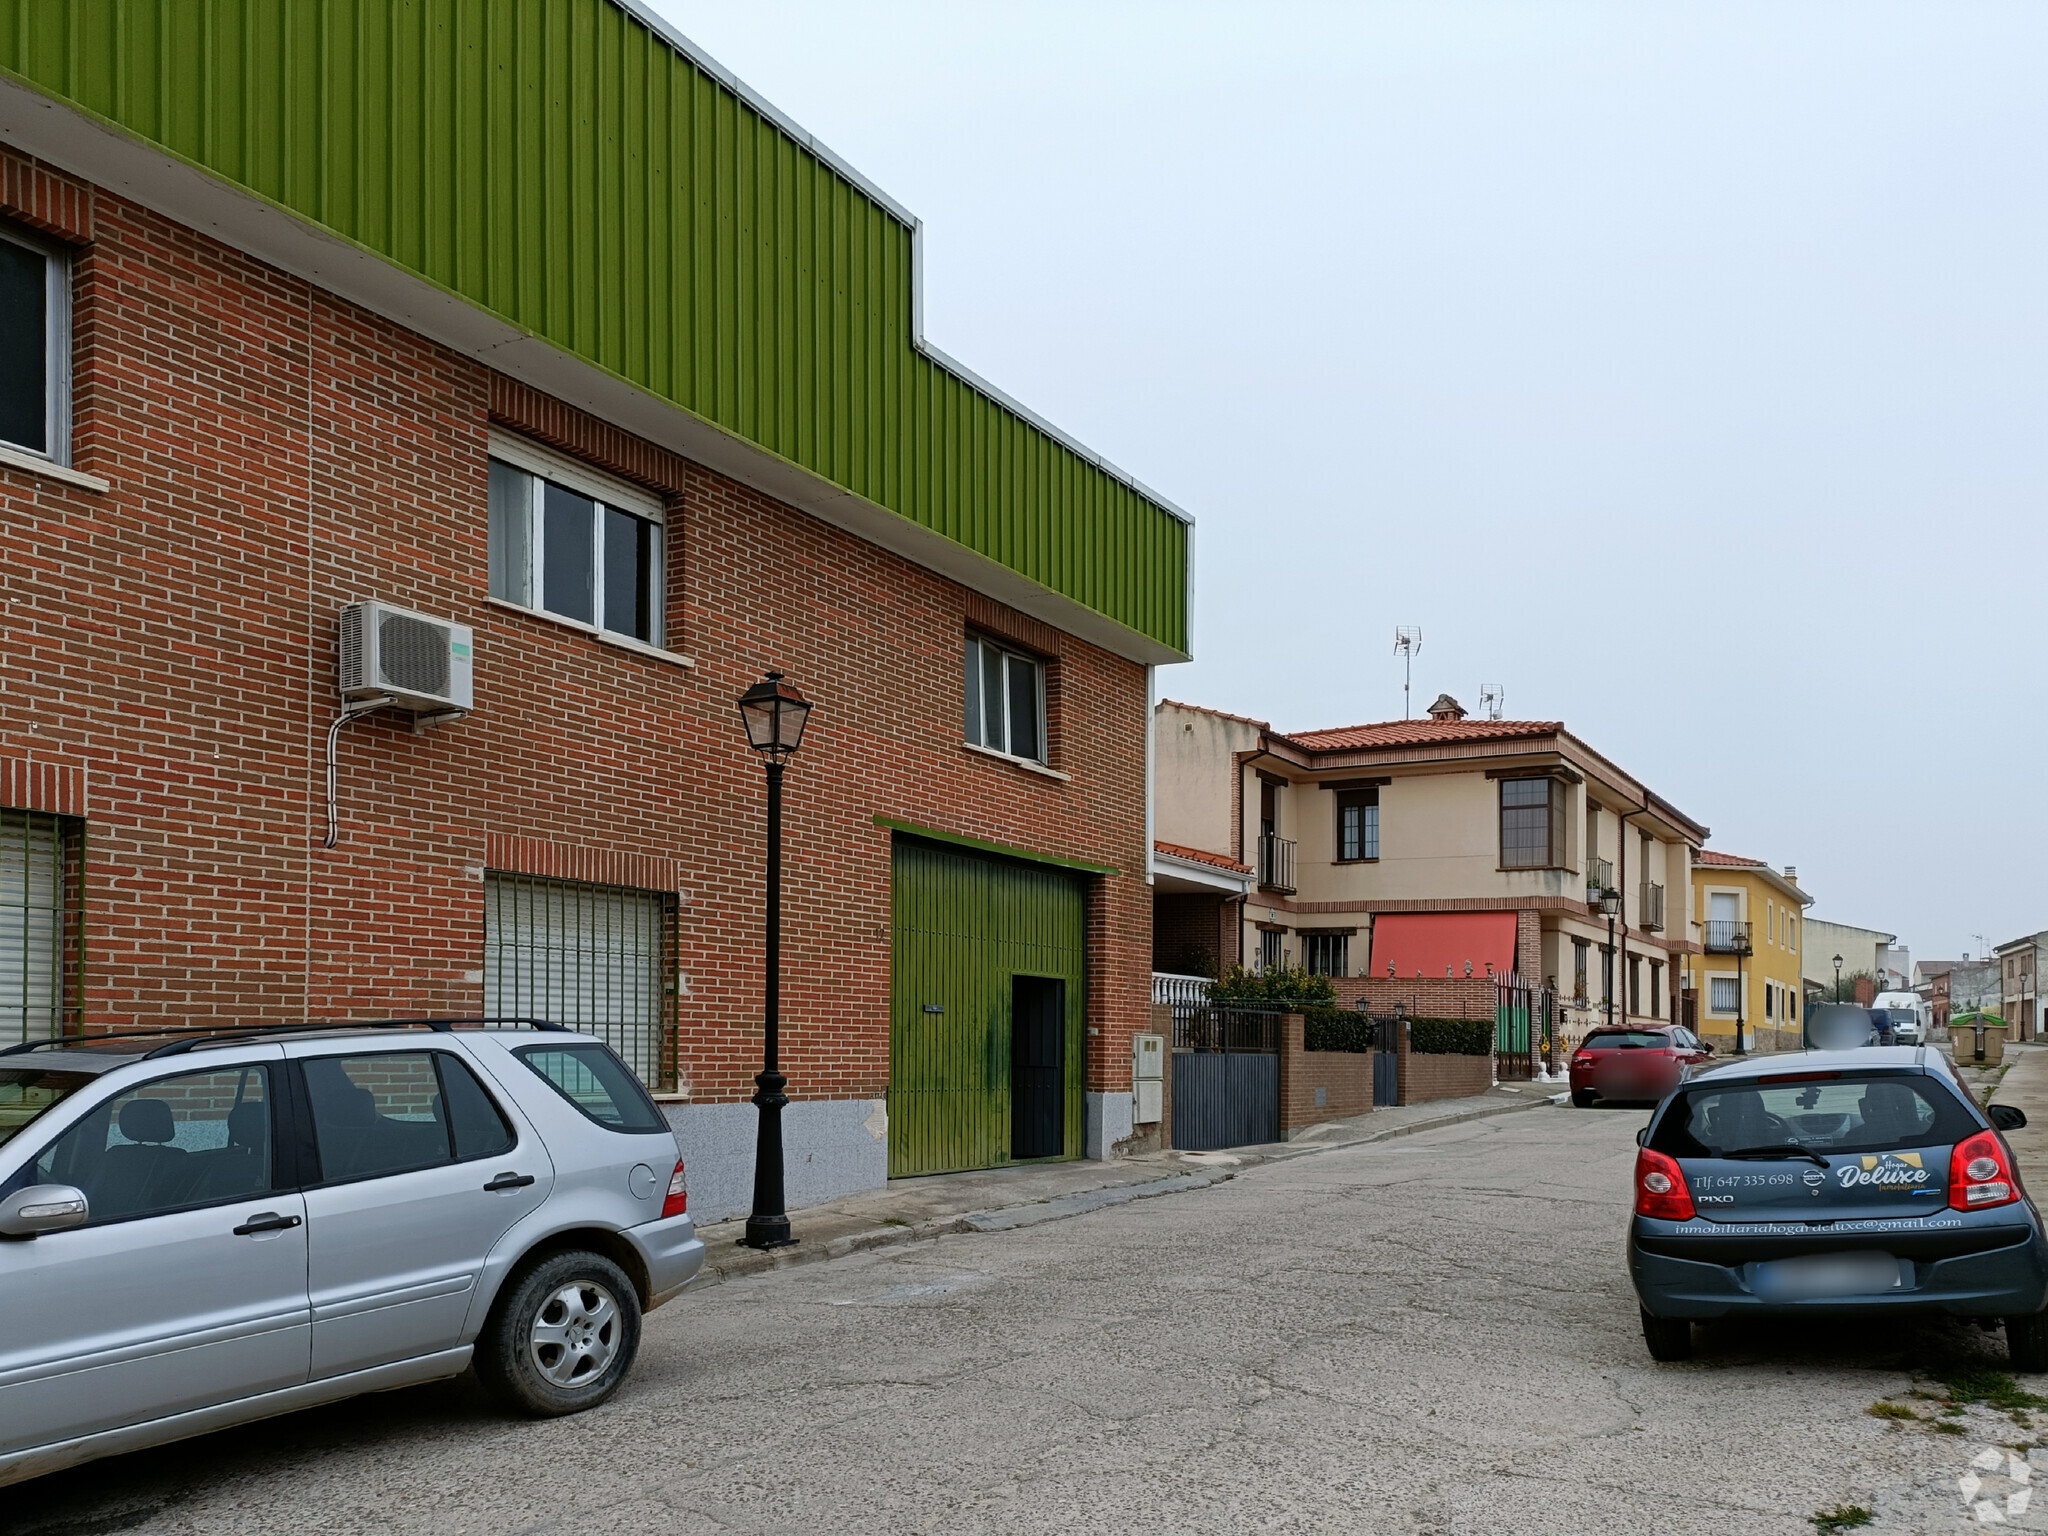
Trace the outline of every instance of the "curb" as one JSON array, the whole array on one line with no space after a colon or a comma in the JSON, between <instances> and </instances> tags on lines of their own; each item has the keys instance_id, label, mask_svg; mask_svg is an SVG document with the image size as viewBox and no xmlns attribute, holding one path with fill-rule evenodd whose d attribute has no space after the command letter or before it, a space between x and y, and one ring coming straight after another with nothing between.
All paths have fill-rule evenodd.
<instances>
[{"instance_id":1,"label":"curb","mask_svg":"<svg viewBox=\"0 0 2048 1536\"><path fill-rule=\"evenodd\" d=\"M1136 1201L1209 1188L1233 1178L1243 1168L1392 1140L1470 1121L1560 1104L1569 1096L1561 1094L1432 1118L1340 1141L1282 1144L1276 1151L1247 1154L1239 1166L1207 1172L1167 1175L1146 1182L1072 1193L1043 1200L916 1223L887 1224L813 1245L800 1244L766 1253L746 1249L709 1259L687 1290L693 1292L727 1282L865 1252L952 1235L1014 1231Z\"/></svg>"}]
</instances>

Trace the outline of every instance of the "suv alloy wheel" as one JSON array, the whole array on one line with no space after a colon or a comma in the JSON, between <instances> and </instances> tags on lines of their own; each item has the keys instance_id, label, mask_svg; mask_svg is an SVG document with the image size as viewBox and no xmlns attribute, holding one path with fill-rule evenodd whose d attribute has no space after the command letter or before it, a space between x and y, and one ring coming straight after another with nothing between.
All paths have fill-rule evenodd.
<instances>
[{"instance_id":1,"label":"suv alloy wheel","mask_svg":"<svg viewBox=\"0 0 2048 1536\"><path fill-rule=\"evenodd\" d=\"M545 1257L511 1280L477 1344L475 1362L479 1377L492 1394L511 1407L536 1417L559 1416L593 1407L610 1397L628 1374L640 1340L641 1317L637 1293L624 1273L608 1258L586 1251L569 1251Z\"/></svg>"}]
</instances>

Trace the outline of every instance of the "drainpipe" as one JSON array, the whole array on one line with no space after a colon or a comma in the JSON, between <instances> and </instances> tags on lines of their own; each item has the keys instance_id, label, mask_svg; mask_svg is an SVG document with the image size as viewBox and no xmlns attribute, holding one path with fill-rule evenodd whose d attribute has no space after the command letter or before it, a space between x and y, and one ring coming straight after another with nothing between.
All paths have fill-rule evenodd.
<instances>
[{"instance_id":1,"label":"drainpipe","mask_svg":"<svg viewBox=\"0 0 2048 1536\"><path fill-rule=\"evenodd\" d=\"M1144 857L1145 880L1148 886L1153 885L1152 861L1155 842L1155 798L1156 668L1148 663L1146 670L1147 720L1146 724L1144 773L1145 777Z\"/></svg>"}]
</instances>

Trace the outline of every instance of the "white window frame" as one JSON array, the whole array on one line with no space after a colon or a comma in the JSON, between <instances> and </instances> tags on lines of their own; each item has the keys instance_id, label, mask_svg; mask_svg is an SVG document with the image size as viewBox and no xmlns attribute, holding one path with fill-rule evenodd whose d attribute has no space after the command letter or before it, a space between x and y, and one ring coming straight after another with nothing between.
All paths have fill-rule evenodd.
<instances>
[{"instance_id":1,"label":"white window frame","mask_svg":"<svg viewBox=\"0 0 2048 1536\"><path fill-rule=\"evenodd\" d=\"M492 593L493 601L632 646L664 650L666 643L666 593L669 553L665 509L660 499L640 488L588 468L574 460L509 434L491 431L488 441L488 456L536 478L530 485L545 481L591 499L599 506L593 533L593 577L592 608L598 622L588 622L546 606L540 494L535 490L526 509L526 589L532 601L523 602ZM607 507L651 524L655 532L649 637L644 639L603 625L604 535Z\"/></svg>"},{"instance_id":2,"label":"white window frame","mask_svg":"<svg viewBox=\"0 0 2048 1536\"><path fill-rule=\"evenodd\" d=\"M71 425L72 368L71 347L71 261L68 252L6 223L0 223L0 239L33 252L44 259L46 276L45 405L46 448L39 449L0 438L0 449L69 468L71 461Z\"/></svg>"},{"instance_id":3,"label":"white window frame","mask_svg":"<svg viewBox=\"0 0 2048 1536\"><path fill-rule=\"evenodd\" d=\"M968 746L1021 763L1042 767L1050 767L1046 659L975 630L966 634L962 653L963 727L968 729ZM1037 693L1036 706L1040 753L1034 757L1009 750L1010 670L1008 663L1012 658L1032 666ZM988 734L989 703L984 685L986 674L980 659L983 651L993 651L1004 660L999 672L1003 680L1003 695L1000 706L1004 746L990 745ZM969 654L975 657L980 716L978 732L967 726L965 695L966 664Z\"/></svg>"},{"instance_id":4,"label":"white window frame","mask_svg":"<svg viewBox=\"0 0 2048 1536\"><path fill-rule=\"evenodd\" d=\"M1735 973L1721 972L1709 972L1706 978L1708 982L1708 1011L1714 1015L1728 1017L1736 1016L1741 1012L1740 983ZM1725 1007L1714 1000L1722 983L1729 988L1734 1001Z\"/></svg>"}]
</instances>

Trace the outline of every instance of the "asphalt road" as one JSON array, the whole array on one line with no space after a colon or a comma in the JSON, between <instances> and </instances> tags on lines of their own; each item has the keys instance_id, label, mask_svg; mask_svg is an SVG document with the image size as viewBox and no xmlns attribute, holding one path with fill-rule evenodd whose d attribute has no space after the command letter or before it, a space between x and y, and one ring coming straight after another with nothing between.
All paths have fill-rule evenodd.
<instances>
[{"instance_id":1,"label":"asphalt road","mask_svg":"<svg viewBox=\"0 0 2048 1536\"><path fill-rule=\"evenodd\" d=\"M918 1531L1221 1531L1811 1533L1810 1516L1843 1504L1873 1507L1876 1531L1955 1531L1968 1519L1956 1481L1988 1447L2034 1443L2031 1414L1968 1409L1955 1436L1932 1431L1932 1399L1898 1398L1928 1422L1888 1423L1864 1412L1879 1397L1903 1395L1961 1355L2003 1368L2002 1339L1947 1322L1880 1330L1725 1326L1703 1331L1697 1362L1657 1367L1643 1351L1620 1247L1638 1111L1545 1109L1253 1169L1223 1185L1006 1233L945 1238L733 1283L685 1298L651 1317L636 1378L606 1409L553 1423L508 1422L460 1382L360 1400L0 1489L0 1528L40 1536L151 1533L381 1532ZM2001 1499L2021 1486L2004 1462L1977 1493ZM2011 1524L2043 1529L2048 1506Z\"/></svg>"}]
</instances>

